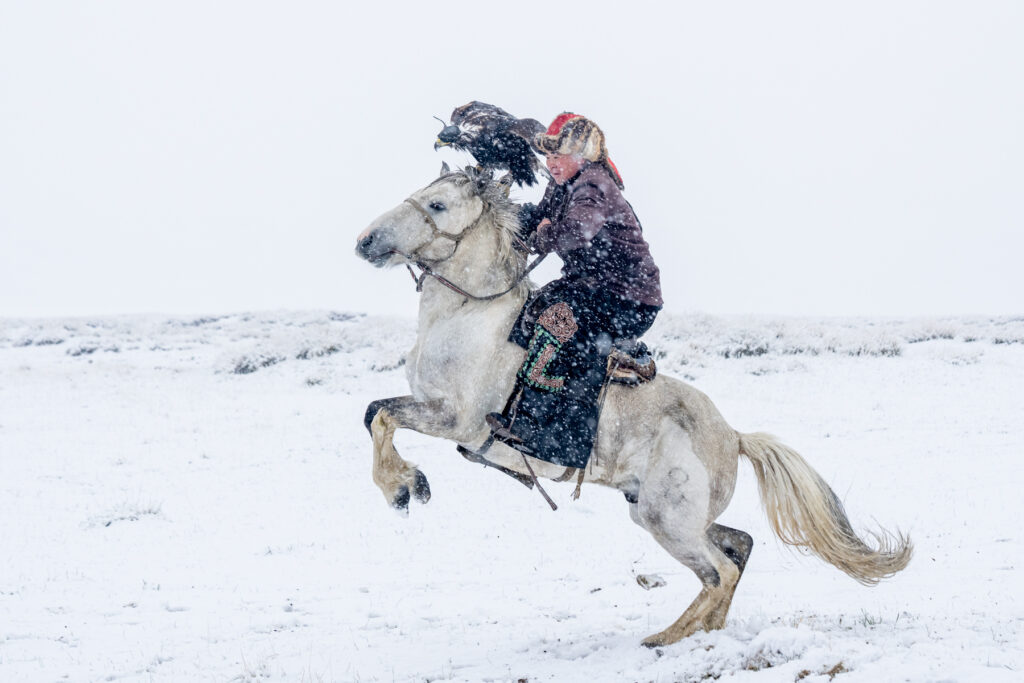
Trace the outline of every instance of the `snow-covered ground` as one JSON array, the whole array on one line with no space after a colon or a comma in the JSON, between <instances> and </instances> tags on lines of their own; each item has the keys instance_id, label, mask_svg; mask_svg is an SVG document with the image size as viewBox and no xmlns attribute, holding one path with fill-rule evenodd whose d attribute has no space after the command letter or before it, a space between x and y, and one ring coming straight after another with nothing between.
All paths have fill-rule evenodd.
<instances>
[{"instance_id":1,"label":"snow-covered ground","mask_svg":"<svg viewBox=\"0 0 1024 683\"><path fill-rule=\"evenodd\" d=\"M698 581L629 520L622 494L592 486L570 503L571 483L548 485L561 508L553 514L538 494L493 471L466 463L449 443L400 431L397 447L430 478L434 499L403 517L390 508L370 479L370 444L361 419L370 400L406 393L402 356L412 342L414 320L289 311L199 319L143 317L0 321L0 680L627 681L1024 681L1024 593L1021 519L1024 515L1024 318L932 319L753 319L663 315L648 337L663 371L685 378L709 395L736 430L772 432L804 454L842 496L856 525L898 527L912 535L917 551L908 570L874 588L864 588L832 567L782 548L767 528L749 466L741 462L739 486L722 522L754 534L756 546L724 630L651 651L638 642L675 620L698 591ZM668 585L644 591L636 577L659 575Z\"/></svg>"}]
</instances>

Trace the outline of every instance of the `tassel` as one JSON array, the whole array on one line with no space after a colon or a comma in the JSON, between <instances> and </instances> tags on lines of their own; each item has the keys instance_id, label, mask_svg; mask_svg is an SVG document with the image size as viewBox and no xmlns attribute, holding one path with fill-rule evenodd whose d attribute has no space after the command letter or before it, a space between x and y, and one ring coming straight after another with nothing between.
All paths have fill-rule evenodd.
<instances>
[{"instance_id":1,"label":"tassel","mask_svg":"<svg viewBox=\"0 0 1024 683\"><path fill-rule=\"evenodd\" d=\"M579 473L576 487L572 495L572 501L578 500L581 494L581 488L584 480L586 468L579 468Z\"/></svg>"}]
</instances>

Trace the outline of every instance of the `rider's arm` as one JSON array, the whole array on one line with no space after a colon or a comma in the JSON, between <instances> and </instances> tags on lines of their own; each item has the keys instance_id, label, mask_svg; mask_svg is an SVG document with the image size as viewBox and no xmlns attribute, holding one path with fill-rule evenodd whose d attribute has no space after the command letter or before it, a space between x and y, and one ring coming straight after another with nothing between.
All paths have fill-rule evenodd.
<instances>
[{"instance_id":1,"label":"rider's arm","mask_svg":"<svg viewBox=\"0 0 1024 683\"><path fill-rule=\"evenodd\" d=\"M556 185L552 183L547 188L539 204L535 205L529 203L523 204L520 208L518 215L521 227L520 234L524 240L530 241L542 220L547 217L550 210L551 199Z\"/></svg>"},{"instance_id":2,"label":"rider's arm","mask_svg":"<svg viewBox=\"0 0 1024 683\"><path fill-rule=\"evenodd\" d=\"M543 217L541 207L532 203L525 203L520 206L518 215L521 227L521 234L524 239L528 239L537 228Z\"/></svg>"},{"instance_id":3,"label":"rider's arm","mask_svg":"<svg viewBox=\"0 0 1024 683\"><path fill-rule=\"evenodd\" d=\"M551 251L566 252L587 246L602 228L606 220L606 205L602 191L596 184L586 183L574 189L564 216L561 220L541 226L537 232L534 244L536 250L541 253L546 253Z\"/></svg>"}]
</instances>

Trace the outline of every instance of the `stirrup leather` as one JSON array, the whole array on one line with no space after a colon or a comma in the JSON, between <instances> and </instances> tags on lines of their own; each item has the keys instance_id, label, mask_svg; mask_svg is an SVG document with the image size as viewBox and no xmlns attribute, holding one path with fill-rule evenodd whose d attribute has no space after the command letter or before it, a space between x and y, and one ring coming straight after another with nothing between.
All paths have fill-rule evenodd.
<instances>
[{"instance_id":1,"label":"stirrup leather","mask_svg":"<svg viewBox=\"0 0 1024 683\"><path fill-rule=\"evenodd\" d=\"M655 361L643 342L635 342L632 349L628 351L623 350L616 345L608 356L607 369L608 380L610 383L623 384L633 386L651 381L658 375Z\"/></svg>"}]
</instances>

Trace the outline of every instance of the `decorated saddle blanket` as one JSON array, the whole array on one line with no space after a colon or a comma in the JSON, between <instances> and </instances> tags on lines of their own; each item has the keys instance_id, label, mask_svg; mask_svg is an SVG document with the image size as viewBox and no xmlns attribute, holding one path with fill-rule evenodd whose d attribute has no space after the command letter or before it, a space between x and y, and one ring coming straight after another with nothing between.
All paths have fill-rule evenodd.
<instances>
[{"instance_id":1,"label":"decorated saddle blanket","mask_svg":"<svg viewBox=\"0 0 1024 683\"><path fill-rule=\"evenodd\" d=\"M538 299L543 305L527 305L509 338L527 348L526 358L517 375L517 394L507 410L508 429L535 457L568 467L583 468L589 460L596 435L604 387L610 382L633 385L652 380L656 373L654 360L636 337L649 327L657 311L627 304L586 288L571 287L569 283Z\"/></svg>"}]
</instances>

